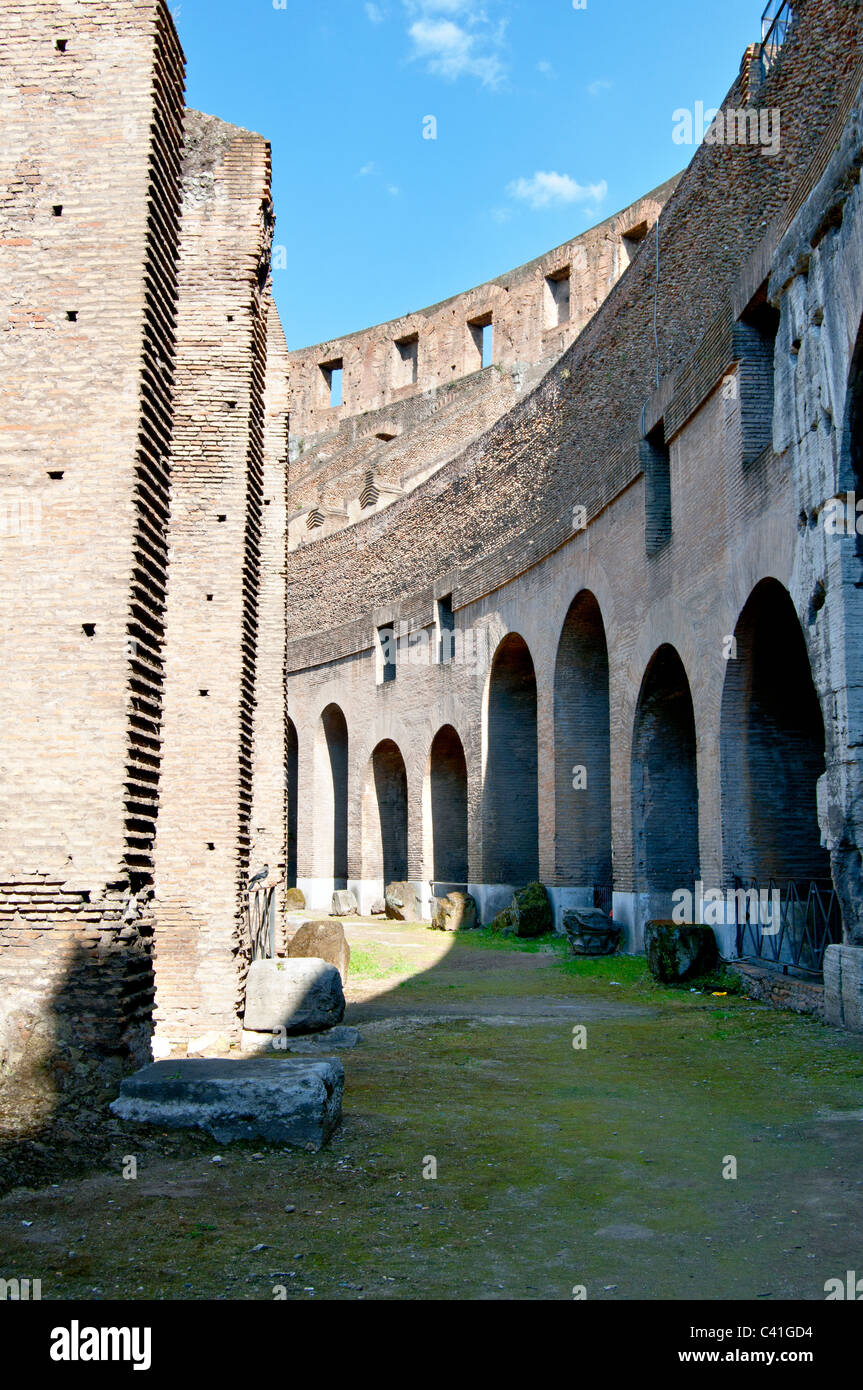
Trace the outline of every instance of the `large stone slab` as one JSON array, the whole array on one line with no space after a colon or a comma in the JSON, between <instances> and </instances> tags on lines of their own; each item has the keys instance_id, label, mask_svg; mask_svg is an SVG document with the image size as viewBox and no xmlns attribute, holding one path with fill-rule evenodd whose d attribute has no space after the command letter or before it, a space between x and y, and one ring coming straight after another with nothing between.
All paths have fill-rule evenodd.
<instances>
[{"instance_id":1,"label":"large stone slab","mask_svg":"<svg viewBox=\"0 0 863 1390\"><path fill-rule=\"evenodd\" d=\"M189 1058L156 1062L123 1080L119 1096L109 1108L123 1121L169 1128L202 1129L221 1143L258 1139L281 1145L319 1150L340 1122L344 1079L343 1063L337 1058L266 1057L231 1060Z\"/></svg>"},{"instance_id":2,"label":"large stone slab","mask_svg":"<svg viewBox=\"0 0 863 1390\"><path fill-rule=\"evenodd\" d=\"M305 894L297 887L291 887L286 890L285 897L285 908L286 912L304 911L306 907Z\"/></svg>"},{"instance_id":3,"label":"large stone slab","mask_svg":"<svg viewBox=\"0 0 863 1390\"><path fill-rule=\"evenodd\" d=\"M316 1032L340 1023L344 1015L345 1001L341 977L337 968L328 961L315 957L254 961L250 966L246 981L244 1029L272 1033L283 1028L288 1034Z\"/></svg>"},{"instance_id":4,"label":"large stone slab","mask_svg":"<svg viewBox=\"0 0 863 1390\"><path fill-rule=\"evenodd\" d=\"M350 959L350 948L341 923L325 920L304 922L287 946L287 958L318 958L327 961L338 969L343 983L346 983Z\"/></svg>"},{"instance_id":5,"label":"large stone slab","mask_svg":"<svg viewBox=\"0 0 863 1390\"><path fill-rule=\"evenodd\" d=\"M358 905L356 897L352 890L335 890L332 899L332 914L338 917L358 914Z\"/></svg>"}]
</instances>

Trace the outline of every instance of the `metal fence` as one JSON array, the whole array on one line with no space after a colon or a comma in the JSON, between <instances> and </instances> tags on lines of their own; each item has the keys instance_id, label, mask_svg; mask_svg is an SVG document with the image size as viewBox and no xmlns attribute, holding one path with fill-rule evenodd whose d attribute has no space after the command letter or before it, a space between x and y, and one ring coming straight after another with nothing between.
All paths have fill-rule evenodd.
<instances>
[{"instance_id":1,"label":"metal fence","mask_svg":"<svg viewBox=\"0 0 863 1390\"><path fill-rule=\"evenodd\" d=\"M832 880L787 880L745 881L734 878L737 955L743 959L755 960L787 972L791 968L815 975L822 973L824 954L828 944L842 942L841 910Z\"/></svg>"},{"instance_id":2,"label":"metal fence","mask_svg":"<svg viewBox=\"0 0 863 1390\"><path fill-rule=\"evenodd\" d=\"M275 957L275 886L271 887L255 887L246 892L246 920L252 960L269 959Z\"/></svg>"},{"instance_id":3,"label":"metal fence","mask_svg":"<svg viewBox=\"0 0 863 1390\"><path fill-rule=\"evenodd\" d=\"M762 37L760 58L762 75L766 76L776 61L785 42L794 17L791 0L769 0L762 15Z\"/></svg>"}]
</instances>

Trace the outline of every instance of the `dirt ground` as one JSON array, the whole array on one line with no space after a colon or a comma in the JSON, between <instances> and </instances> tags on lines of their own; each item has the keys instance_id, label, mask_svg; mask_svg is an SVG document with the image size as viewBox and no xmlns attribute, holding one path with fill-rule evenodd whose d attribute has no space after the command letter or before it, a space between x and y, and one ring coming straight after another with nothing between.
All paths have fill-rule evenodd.
<instances>
[{"instance_id":1,"label":"dirt ground","mask_svg":"<svg viewBox=\"0 0 863 1390\"><path fill-rule=\"evenodd\" d=\"M343 1125L318 1155L246 1145L219 1146L206 1137L131 1129L105 1119L96 1101L83 1136L67 1126L65 1142L43 1124L32 1187L16 1187L0 1200L0 1276L41 1278L43 1299L374 1299L570 1299L580 1285L590 1299L823 1299L825 1281L863 1267L863 1041L735 996L655 986L640 957L574 962L561 941L522 943L478 931L452 936L390 922L357 921L347 926L352 952L346 1021L360 1027L361 1043L342 1055L346 1073ZM130 1155L136 1158L137 1177L124 1177Z\"/></svg>"}]
</instances>

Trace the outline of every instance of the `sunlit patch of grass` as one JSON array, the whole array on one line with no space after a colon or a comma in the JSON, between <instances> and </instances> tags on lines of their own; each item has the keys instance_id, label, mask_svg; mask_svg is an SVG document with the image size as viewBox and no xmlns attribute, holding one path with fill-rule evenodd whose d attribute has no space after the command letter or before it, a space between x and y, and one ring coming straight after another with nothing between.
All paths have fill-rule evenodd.
<instances>
[{"instance_id":1,"label":"sunlit patch of grass","mask_svg":"<svg viewBox=\"0 0 863 1390\"><path fill-rule=\"evenodd\" d=\"M381 980L395 977L411 972L417 968L417 963L411 961L400 952L373 944L362 946L354 946L351 951L350 966L351 977L367 980Z\"/></svg>"}]
</instances>

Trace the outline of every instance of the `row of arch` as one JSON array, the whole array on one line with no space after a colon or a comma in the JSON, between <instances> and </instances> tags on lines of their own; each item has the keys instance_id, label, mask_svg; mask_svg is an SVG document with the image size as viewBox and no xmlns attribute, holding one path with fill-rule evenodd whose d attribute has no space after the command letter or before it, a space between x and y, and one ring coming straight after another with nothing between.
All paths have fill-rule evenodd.
<instances>
[{"instance_id":1,"label":"row of arch","mask_svg":"<svg viewBox=\"0 0 863 1390\"><path fill-rule=\"evenodd\" d=\"M768 578L756 587L740 615L729 656L722 698L720 744L723 864L726 881L738 874L742 879L829 877L829 859L819 840L815 783L824 770L824 727L803 634L789 593L779 582ZM610 888L612 883L611 742L608 646L596 596L585 589L573 600L559 641L554 678L555 795L555 882L581 887ZM645 671L637 703L631 753L633 876L640 888L663 892L694 884L699 868L697 741L692 695L683 662L673 645L657 649ZM488 688L486 761L482 787L482 883L517 884L539 878L539 807L536 673L528 644L513 632L502 640L492 662ZM453 885L468 882L468 766L460 735L448 724L437 732L430 747L424 811L430 830L434 880ZM393 739L376 745L362 792L363 825L372 826L374 875L388 882L408 878L408 777L402 753ZM315 754L316 824L331 828L333 878L337 886L348 879L348 727L342 710L334 703L324 710ZM290 725L288 881L296 881L297 737Z\"/></svg>"}]
</instances>

